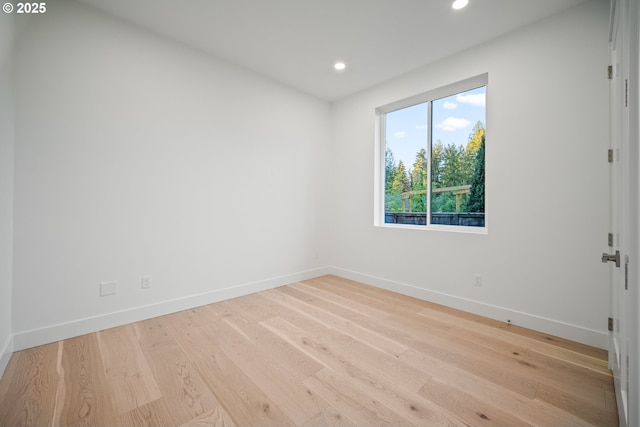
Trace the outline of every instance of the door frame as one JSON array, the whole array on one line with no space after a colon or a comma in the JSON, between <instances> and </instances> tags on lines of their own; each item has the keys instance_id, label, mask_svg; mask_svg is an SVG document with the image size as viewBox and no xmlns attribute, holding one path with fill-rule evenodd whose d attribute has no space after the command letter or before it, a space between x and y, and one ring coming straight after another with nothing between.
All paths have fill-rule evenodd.
<instances>
[{"instance_id":1,"label":"door frame","mask_svg":"<svg viewBox=\"0 0 640 427\"><path fill-rule=\"evenodd\" d=\"M630 190L631 202L630 257L632 261L629 270L629 349L630 362L629 367L629 426L640 426L640 4L640 0L629 0L629 23L627 36L628 40L629 88L628 92L629 118Z\"/></svg>"},{"instance_id":2,"label":"door frame","mask_svg":"<svg viewBox=\"0 0 640 427\"><path fill-rule=\"evenodd\" d=\"M618 93L626 103L622 108L617 108L612 105L612 135L620 135L620 157L615 156L620 163L616 166L622 168L621 181L611 199L619 213L620 224L618 226L622 235L617 238L616 246L620 246L622 261L621 270L612 272L611 297L618 295L623 301L611 301L612 317L616 315L613 310L619 302L624 307L619 320L623 325L625 354L624 367L627 371L627 378L616 378L615 385L619 412L620 426L640 426L640 270L640 143L640 13L639 0L611 0L610 33L610 43L612 43L615 29L619 30L622 46L619 59L621 64L611 63L617 75L618 81L623 90ZM625 414L621 399L621 381L627 381L627 413ZM625 267L628 290L616 293L614 286L620 286L620 280L614 280L617 276L621 277L624 289ZM610 368L613 360L615 348L610 348ZM616 109L624 117L623 121L614 116ZM611 346L614 343L612 331ZM618 65L621 65L619 70L615 70Z\"/></svg>"}]
</instances>

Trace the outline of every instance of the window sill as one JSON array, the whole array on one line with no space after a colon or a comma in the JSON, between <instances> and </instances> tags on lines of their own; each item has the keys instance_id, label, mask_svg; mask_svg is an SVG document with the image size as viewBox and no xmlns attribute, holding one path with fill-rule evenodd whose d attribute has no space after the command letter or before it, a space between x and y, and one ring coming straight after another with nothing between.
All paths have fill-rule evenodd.
<instances>
[{"instance_id":1,"label":"window sill","mask_svg":"<svg viewBox=\"0 0 640 427\"><path fill-rule=\"evenodd\" d=\"M477 234L484 235L488 234L488 228L486 227L461 226L439 225L434 224L428 225L395 224L394 224L383 223L385 224L374 224L375 227L380 228L394 229L426 231L447 232L469 234Z\"/></svg>"}]
</instances>

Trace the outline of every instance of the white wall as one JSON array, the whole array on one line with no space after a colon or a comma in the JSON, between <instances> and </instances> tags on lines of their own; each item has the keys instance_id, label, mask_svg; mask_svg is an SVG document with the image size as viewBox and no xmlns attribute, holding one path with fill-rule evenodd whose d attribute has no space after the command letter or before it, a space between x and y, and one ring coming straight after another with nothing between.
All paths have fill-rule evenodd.
<instances>
[{"instance_id":1,"label":"white wall","mask_svg":"<svg viewBox=\"0 0 640 427\"><path fill-rule=\"evenodd\" d=\"M381 286L438 301L479 313L607 348L606 320L608 315L608 267L599 262L600 253L607 250L608 200L608 167L605 156L608 145L608 82L606 78L608 27L608 3L596 0L461 54L446 59L339 102L333 105L334 210L332 242L334 272ZM487 126L486 183L487 235L375 228L373 222L374 109L379 106L485 72L489 73ZM483 274L484 286L475 288L472 275Z\"/></svg>"},{"instance_id":2,"label":"white wall","mask_svg":"<svg viewBox=\"0 0 640 427\"><path fill-rule=\"evenodd\" d=\"M131 26L76 3L63 1L49 6L47 14L31 21L24 36L19 38L16 57L15 244L13 327L16 349L221 299L324 273L320 267L328 264L326 238L320 234L329 195L330 104L287 88L252 73ZM119 295L99 297L99 282L119 280ZM143 275L152 276L152 288L144 291L139 284Z\"/></svg>"},{"instance_id":3,"label":"white wall","mask_svg":"<svg viewBox=\"0 0 640 427\"><path fill-rule=\"evenodd\" d=\"M594 1L492 42L330 105L174 42L158 37L73 2L61 1L30 23L17 45L15 73L15 176L12 327L15 349L19 349L293 281L328 271L603 347L606 346L607 267L599 263L599 254L607 249L607 163L608 114L606 69L608 9L604 1ZM373 118L377 106L488 71L487 200L489 235L480 235L373 228ZM98 283L118 279L119 295L99 298ZM141 275L152 276L152 289L140 290ZM475 272L484 276L484 287L472 286ZM1 195L12 193L11 186L3 185ZM12 248L0 261L10 261ZM5 229L12 220L0 218Z\"/></svg>"},{"instance_id":4,"label":"white wall","mask_svg":"<svg viewBox=\"0 0 640 427\"><path fill-rule=\"evenodd\" d=\"M13 47L15 29L13 15L3 13L0 17L0 378L13 351L12 328L12 281L13 249L13 176L14 167L13 163L14 151L14 106L11 83L12 73L12 62L11 58Z\"/></svg>"}]
</instances>

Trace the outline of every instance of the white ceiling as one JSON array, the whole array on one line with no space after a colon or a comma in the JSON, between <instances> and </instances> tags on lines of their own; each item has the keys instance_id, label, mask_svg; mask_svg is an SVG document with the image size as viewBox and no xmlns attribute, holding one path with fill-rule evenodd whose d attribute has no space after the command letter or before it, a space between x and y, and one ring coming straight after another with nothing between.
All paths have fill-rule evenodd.
<instances>
[{"instance_id":1,"label":"white ceiling","mask_svg":"<svg viewBox=\"0 0 640 427\"><path fill-rule=\"evenodd\" d=\"M336 100L457 52L461 51L576 5L585 0L472 0L465 9L456 11L451 8L452 0L79 0L108 13L274 79L287 85L329 101ZM333 71L333 63L337 60L346 61L347 69L342 72Z\"/></svg>"}]
</instances>

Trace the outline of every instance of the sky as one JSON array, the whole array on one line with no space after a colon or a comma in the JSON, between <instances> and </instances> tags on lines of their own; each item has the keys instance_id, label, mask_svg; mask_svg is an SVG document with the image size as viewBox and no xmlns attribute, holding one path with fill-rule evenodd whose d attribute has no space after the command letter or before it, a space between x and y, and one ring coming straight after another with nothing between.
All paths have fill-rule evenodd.
<instances>
[{"instance_id":1,"label":"sky","mask_svg":"<svg viewBox=\"0 0 640 427\"><path fill-rule=\"evenodd\" d=\"M432 140L434 144L439 140L445 145L453 144L466 146L472 129L478 121L486 124L486 87L475 89L433 101L433 129ZM387 146L393 153L396 163L402 160L407 170L411 169L418 151L422 148L427 148L427 102L395 111L386 114L386 140Z\"/></svg>"}]
</instances>

